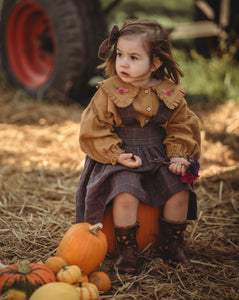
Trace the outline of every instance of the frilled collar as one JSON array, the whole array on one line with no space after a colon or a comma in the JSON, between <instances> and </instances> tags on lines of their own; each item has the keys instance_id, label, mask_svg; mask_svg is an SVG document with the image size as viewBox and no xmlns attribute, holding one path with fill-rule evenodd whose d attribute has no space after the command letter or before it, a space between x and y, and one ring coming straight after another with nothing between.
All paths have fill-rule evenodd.
<instances>
[{"instance_id":1,"label":"frilled collar","mask_svg":"<svg viewBox=\"0 0 239 300\"><path fill-rule=\"evenodd\" d=\"M142 87L137 87L132 85L128 83L123 82L118 76L113 76L115 77L110 78L98 83L98 87L101 87L108 95L111 100L119 107L126 107L132 103L137 95L141 89L145 89L145 88L153 90L156 94L165 104L169 109L173 109L177 107L181 101L185 94L185 89L175 84L169 79L164 79L159 85L150 87L146 86Z\"/></svg>"}]
</instances>

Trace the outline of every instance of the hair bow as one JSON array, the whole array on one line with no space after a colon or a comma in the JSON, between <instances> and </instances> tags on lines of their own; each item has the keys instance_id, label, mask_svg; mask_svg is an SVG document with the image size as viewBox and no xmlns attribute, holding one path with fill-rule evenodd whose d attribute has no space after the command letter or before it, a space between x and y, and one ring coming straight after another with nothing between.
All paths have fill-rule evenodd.
<instances>
[{"instance_id":1,"label":"hair bow","mask_svg":"<svg viewBox=\"0 0 239 300\"><path fill-rule=\"evenodd\" d=\"M117 25L114 25L111 31L109 38L108 38L102 42L99 48L98 54L99 58L105 60L106 58L107 53L111 48L117 41L119 34L119 29Z\"/></svg>"}]
</instances>

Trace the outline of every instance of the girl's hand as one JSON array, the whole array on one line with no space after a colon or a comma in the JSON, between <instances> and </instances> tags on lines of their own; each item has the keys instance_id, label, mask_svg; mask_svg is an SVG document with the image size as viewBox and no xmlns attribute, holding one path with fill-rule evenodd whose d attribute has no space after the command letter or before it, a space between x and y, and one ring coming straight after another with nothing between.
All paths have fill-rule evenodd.
<instances>
[{"instance_id":1,"label":"girl's hand","mask_svg":"<svg viewBox=\"0 0 239 300\"><path fill-rule=\"evenodd\" d=\"M132 153L122 153L121 155L120 153L118 160L116 161L120 164L130 168L136 168L141 166L142 165L142 161L140 157L135 155Z\"/></svg>"},{"instance_id":2,"label":"girl's hand","mask_svg":"<svg viewBox=\"0 0 239 300\"><path fill-rule=\"evenodd\" d=\"M190 164L187 160L181 157L171 157L170 160L169 170L173 173L179 175L184 175L184 174L186 171L185 167L188 167Z\"/></svg>"}]
</instances>

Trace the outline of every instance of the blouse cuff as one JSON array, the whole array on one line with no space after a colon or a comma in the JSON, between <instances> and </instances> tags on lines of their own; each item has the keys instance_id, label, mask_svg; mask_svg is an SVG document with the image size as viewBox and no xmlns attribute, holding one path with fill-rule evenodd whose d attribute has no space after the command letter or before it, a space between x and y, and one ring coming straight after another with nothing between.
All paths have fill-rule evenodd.
<instances>
[{"instance_id":1,"label":"blouse cuff","mask_svg":"<svg viewBox=\"0 0 239 300\"><path fill-rule=\"evenodd\" d=\"M125 153L123 152L118 152L120 153L115 153L112 157L110 161L110 162L112 165L116 165L120 154Z\"/></svg>"},{"instance_id":2,"label":"blouse cuff","mask_svg":"<svg viewBox=\"0 0 239 300\"><path fill-rule=\"evenodd\" d=\"M167 156L168 158L175 157L182 157L186 159L188 159L188 155L185 153L183 153L182 148L180 145L171 145L169 146L168 144L167 149Z\"/></svg>"}]
</instances>

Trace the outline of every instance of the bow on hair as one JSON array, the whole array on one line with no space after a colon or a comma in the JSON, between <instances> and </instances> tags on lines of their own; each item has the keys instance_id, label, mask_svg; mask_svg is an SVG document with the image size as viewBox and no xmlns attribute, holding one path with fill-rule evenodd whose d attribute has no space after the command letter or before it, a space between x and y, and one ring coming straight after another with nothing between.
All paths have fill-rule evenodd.
<instances>
[{"instance_id":1,"label":"bow on hair","mask_svg":"<svg viewBox=\"0 0 239 300\"><path fill-rule=\"evenodd\" d=\"M106 58L107 53L116 42L118 38L119 29L117 25L114 25L114 26L111 31L109 38L108 38L102 42L99 48L98 55L101 59L105 60Z\"/></svg>"}]
</instances>

